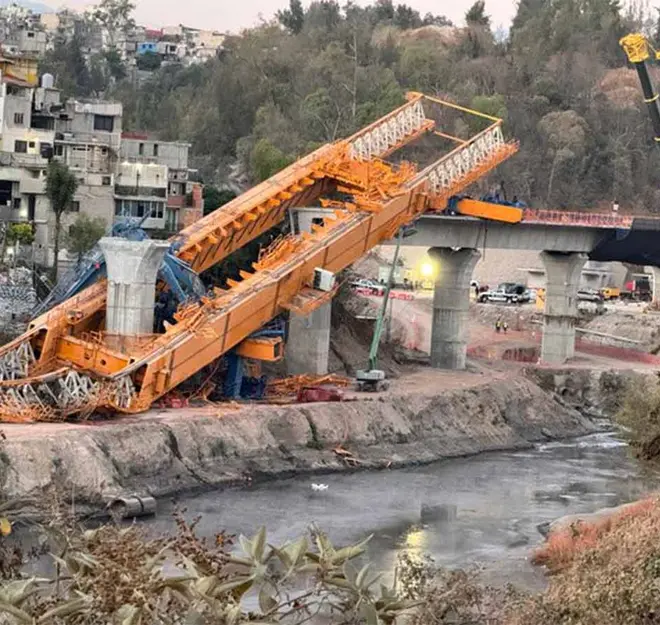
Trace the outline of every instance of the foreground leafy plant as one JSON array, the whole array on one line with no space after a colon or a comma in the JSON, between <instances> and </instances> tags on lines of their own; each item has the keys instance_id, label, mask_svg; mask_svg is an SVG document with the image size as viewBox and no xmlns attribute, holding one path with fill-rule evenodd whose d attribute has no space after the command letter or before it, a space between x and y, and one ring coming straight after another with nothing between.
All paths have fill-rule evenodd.
<instances>
[{"instance_id":1,"label":"foreground leafy plant","mask_svg":"<svg viewBox=\"0 0 660 625\"><path fill-rule=\"evenodd\" d=\"M128 625L198 625L221 623L229 625L252 621L299 624L321 615L335 622L365 623L372 625L394 623L399 616L417 604L403 598L392 588L379 584L380 575L374 574L368 564L358 567L353 562L364 553L368 539L355 545L336 548L322 531L312 527L310 535L280 546L268 543L265 528L251 538L239 537L242 554L232 553L233 537L220 533L211 546L195 534L196 521L190 524L177 516L178 535L169 539L148 539L138 527L119 528L108 526L86 531L70 528L48 528L56 572L52 578L34 578L10 581L0 587L0 612L6 616L9 623L97 625L101 623ZM248 610L245 604L256 599L258 610Z\"/></svg>"}]
</instances>

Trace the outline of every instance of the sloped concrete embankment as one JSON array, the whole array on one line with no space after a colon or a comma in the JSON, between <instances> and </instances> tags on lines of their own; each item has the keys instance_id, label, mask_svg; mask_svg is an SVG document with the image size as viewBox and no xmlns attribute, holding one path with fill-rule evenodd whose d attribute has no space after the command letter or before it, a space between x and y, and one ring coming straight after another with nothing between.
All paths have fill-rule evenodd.
<instances>
[{"instance_id":1,"label":"sloped concrete embankment","mask_svg":"<svg viewBox=\"0 0 660 625\"><path fill-rule=\"evenodd\" d=\"M529 380L519 379L462 389L342 403L281 406L249 406L221 416L170 412L98 425L53 427L16 430L6 427L7 439L0 443L0 489L4 497L43 493L52 487L82 504L98 505L114 494L131 490L162 496L260 478L350 469L332 450L338 444L351 451L364 468L394 467L495 450L525 448L535 441L587 434L595 429L591 421L569 407L563 406Z\"/></svg>"}]
</instances>

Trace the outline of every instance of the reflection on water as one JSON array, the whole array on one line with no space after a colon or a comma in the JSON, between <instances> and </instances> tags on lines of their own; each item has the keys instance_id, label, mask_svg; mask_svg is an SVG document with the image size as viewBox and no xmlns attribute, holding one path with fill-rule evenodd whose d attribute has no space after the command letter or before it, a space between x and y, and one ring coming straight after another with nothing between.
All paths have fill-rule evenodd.
<instances>
[{"instance_id":1,"label":"reflection on water","mask_svg":"<svg viewBox=\"0 0 660 625\"><path fill-rule=\"evenodd\" d=\"M284 542L305 532L311 522L315 522L328 533L335 544L347 544L373 532L369 555L377 568L388 571L393 568L398 552L403 549L429 553L438 565L451 567L482 566L485 580L495 583L512 582L534 587L542 582L542 574L528 564L530 549L542 540L536 526L559 516L611 506L634 499L654 488L658 475L644 473L629 456L626 446L613 435L598 434L573 441L544 444L523 452L497 452L402 470L330 475L322 478L330 487L323 493L311 490L312 478L304 477L258 485L250 489L218 491L185 501L189 515L203 514L199 530L211 536L219 527L234 532L254 533L262 524L268 528L270 543ZM161 507L161 514L152 523L154 530L170 530L172 523L167 511Z\"/></svg>"}]
</instances>

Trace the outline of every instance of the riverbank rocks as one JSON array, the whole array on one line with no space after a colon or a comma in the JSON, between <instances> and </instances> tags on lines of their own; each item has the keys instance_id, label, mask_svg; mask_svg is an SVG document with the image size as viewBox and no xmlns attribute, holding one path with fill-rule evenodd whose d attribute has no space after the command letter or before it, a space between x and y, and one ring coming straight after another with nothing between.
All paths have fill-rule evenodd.
<instances>
[{"instance_id":1,"label":"riverbank rocks","mask_svg":"<svg viewBox=\"0 0 660 625\"><path fill-rule=\"evenodd\" d=\"M38 495L55 488L64 498L74 498L77 503L100 507L109 497L128 492L138 492L158 497L234 484L246 484L257 479L280 477L303 473L398 467L488 451L526 448L536 441L590 434L595 428L592 422L574 410L562 405L528 379L520 378L478 383L476 375L474 386L442 390L442 376L439 372L421 392L391 393L363 400L326 404L297 404L284 406L249 404L235 410L214 407L163 411L96 424L65 424L1 425L7 439L0 441L0 490L4 497ZM424 370L424 380L437 374Z\"/></svg>"}]
</instances>

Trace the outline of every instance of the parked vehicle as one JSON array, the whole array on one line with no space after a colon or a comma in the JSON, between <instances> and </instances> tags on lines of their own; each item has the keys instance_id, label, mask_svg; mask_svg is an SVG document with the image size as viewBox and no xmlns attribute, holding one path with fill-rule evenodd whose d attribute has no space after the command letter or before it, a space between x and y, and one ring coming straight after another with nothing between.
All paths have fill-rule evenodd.
<instances>
[{"instance_id":1,"label":"parked vehicle","mask_svg":"<svg viewBox=\"0 0 660 625\"><path fill-rule=\"evenodd\" d=\"M641 277L640 278L627 282L623 291L621 292L620 297L623 300L627 300L649 302L652 300L652 290L649 278Z\"/></svg>"},{"instance_id":2,"label":"parked vehicle","mask_svg":"<svg viewBox=\"0 0 660 625\"><path fill-rule=\"evenodd\" d=\"M514 304L519 303L528 303L531 298L529 290L524 285L515 283L504 283L499 285L497 289L493 291L486 291L479 294L478 302L491 302L510 303Z\"/></svg>"},{"instance_id":3,"label":"parked vehicle","mask_svg":"<svg viewBox=\"0 0 660 625\"><path fill-rule=\"evenodd\" d=\"M593 301L583 300L578 300L577 305L577 310L580 312L592 315L601 315L605 313L606 308L602 300Z\"/></svg>"},{"instance_id":4,"label":"parked vehicle","mask_svg":"<svg viewBox=\"0 0 660 625\"><path fill-rule=\"evenodd\" d=\"M577 297L578 301L603 302L603 297L601 293L595 290L591 289L579 289L577 293Z\"/></svg>"},{"instance_id":5,"label":"parked vehicle","mask_svg":"<svg viewBox=\"0 0 660 625\"><path fill-rule=\"evenodd\" d=\"M604 300L606 301L619 298L621 294L621 289L614 287L605 287L600 290L600 292Z\"/></svg>"},{"instance_id":6,"label":"parked vehicle","mask_svg":"<svg viewBox=\"0 0 660 625\"><path fill-rule=\"evenodd\" d=\"M373 280L367 279L358 279L350 283L350 288L356 292L371 295L383 295L385 290L385 286Z\"/></svg>"}]
</instances>

